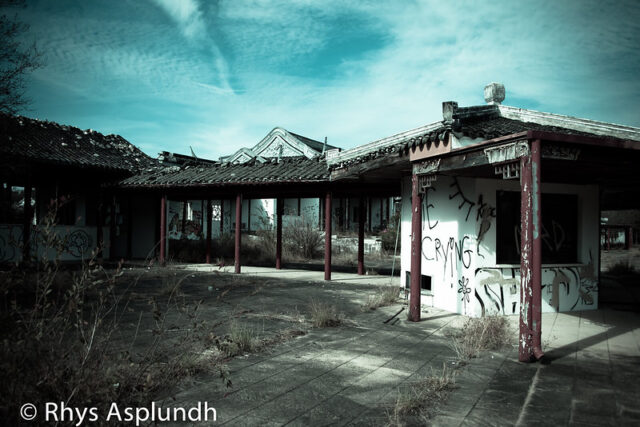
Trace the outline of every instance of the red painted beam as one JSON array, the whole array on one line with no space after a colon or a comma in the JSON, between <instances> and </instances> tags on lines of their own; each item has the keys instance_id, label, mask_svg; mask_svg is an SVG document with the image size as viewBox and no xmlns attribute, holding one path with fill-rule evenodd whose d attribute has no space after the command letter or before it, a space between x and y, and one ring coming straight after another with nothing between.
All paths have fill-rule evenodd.
<instances>
[{"instance_id":1,"label":"red painted beam","mask_svg":"<svg viewBox=\"0 0 640 427\"><path fill-rule=\"evenodd\" d=\"M421 297L420 292L421 266L421 256L422 252L421 247L422 237L421 233L422 227L422 201L419 189L419 180L417 175L412 174L412 216L411 239L411 258L410 289L409 320L416 322L420 320Z\"/></svg>"},{"instance_id":2,"label":"red painted beam","mask_svg":"<svg viewBox=\"0 0 640 427\"><path fill-rule=\"evenodd\" d=\"M276 269L282 269L282 264L281 260L282 258L282 220L284 200L281 198L277 198L276 203Z\"/></svg>"},{"instance_id":3,"label":"red painted beam","mask_svg":"<svg viewBox=\"0 0 640 427\"><path fill-rule=\"evenodd\" d=\"M325 243L324 266L324 279L328 281L331 280L331 244L332 222L332 195L330 191L326 193L325 200Z\"/></svg>"},{"instance_id":4,"label":"red painted beam","mask_svg":"<svg viewBox=\"0 0 640 427\"><path fill-rule=\"evenodd\" d=\"M361 196L359 200L358 230L358 251L357 255L358 265L358 275L364 275L364 236L366 215L365 206L366 200L364 196Z\"/></svg>"},{"instance_id":5,"label":"red painted beam","mask_svg":"<svg viewBox=\"0 0 640 427\"><path fill-rule=\"evenodd\" d=\"M241 265L240 261L241 251L241 224L242 202L242 193L238 193L236 197L236 209L235 242L235 254L234 258L235 262L235 273L238 274L241 272Z\"/></svg>"},{"instance_id":6,"label":"red painted beam","mask_svg":"<svg viewBox=\"0 0 640 427\"><path fill-rule=\"evenodd\" d=\"M163 267L166 263L166 212L167 196L162 194L161 198L160 209L161 209L160 216L160 247L159 262Z\"/></svg>"},{"instance_id":7,"label":"red painted beam","mask_svg":"<svg viewBox=\"0 0 640 427\"><path fill-rule=\"evenodd\" d=\"M212 207L211 200L209 199L206 201L207 205L206 211L207 219L207 223L206 246L206 263L209 264L211 263L211 250L212 228Z\"/></svg>"}]
</instances>

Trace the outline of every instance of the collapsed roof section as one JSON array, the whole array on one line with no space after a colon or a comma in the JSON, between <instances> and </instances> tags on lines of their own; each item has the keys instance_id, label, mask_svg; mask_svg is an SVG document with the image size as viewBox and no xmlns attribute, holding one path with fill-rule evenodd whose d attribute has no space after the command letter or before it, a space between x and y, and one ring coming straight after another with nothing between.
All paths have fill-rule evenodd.
<instances>
[{"instance_id":1,"label":"collapsed roof section","mask_svg":"<svg viewBox=\"0 0 640 427\"><path fill-rule=\"evenodd\" d=\"M105 135L92 130L82 130L75 127L62 125L56 123L0 113L0 154L5 162L21 162L25 161L50 165L71 166L89 169L107 170L131 174L155 164L155 161L125 139L118 135Z\"/></svg>"}]
</instances>

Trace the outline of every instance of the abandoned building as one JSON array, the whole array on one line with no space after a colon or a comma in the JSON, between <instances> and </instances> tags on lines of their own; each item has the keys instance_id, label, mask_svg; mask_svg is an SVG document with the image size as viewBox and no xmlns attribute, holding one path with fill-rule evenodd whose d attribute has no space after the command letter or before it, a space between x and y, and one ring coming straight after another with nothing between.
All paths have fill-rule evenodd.
<instances>
[{"instance_id":1,"label":"abandoned building","mask_svg":"<svg viewBox=\"0 0 640 427\"><path fill-rule=\"evenodd\" d=\"M170 238L193 234L206 241L201 262L213 262L212 239L227 232L235 235L235 272L241 272L240 245L243 230L250 231L262 218L252 211L257 205L277 230L276 269L281 266L283 216L299 216L310 205L309 219L330 236L337 220L358 228L358 274L364 274L364 229L376 220L379 227L391 217L390 198L401 196L401 283L410 293L410 319L419 320L421 303L472 316L520 314L520 360L541 358L540 312L597 309L599 284L602 210L639 209L640 129L501 105L505 97L504 85L492 83L485 88L486 105L459 108L456 102L444 102L442 120L344 151L276 127L252 149L245 148L215 162L167 153L153 160L121 138L19 117L2 116L3 224L0 234L0 260L16 262L24 254L37 254L30 229L37 228L47 201L71 192L82 197L73 197L75 205L59 215L66 233L79 233L68 254L84 254L103 241L103 257L145 258L152 255L164 262ZM331 239L325 239L325 279L331 279ZM23 202L20 220L8 213L21 198L35 203ZM10 251L10 241L22 241L22 251Z\"/></svg>"}]
</instances>

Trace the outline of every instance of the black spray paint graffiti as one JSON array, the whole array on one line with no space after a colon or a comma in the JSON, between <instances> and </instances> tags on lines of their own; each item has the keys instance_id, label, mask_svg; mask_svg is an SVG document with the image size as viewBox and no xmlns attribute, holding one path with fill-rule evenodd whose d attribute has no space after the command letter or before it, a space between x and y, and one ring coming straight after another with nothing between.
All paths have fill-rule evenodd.
<instances>
[{"instance_id":1,"label":"black spray paint graffiti","mask_svg":"<svg viewBox=\"0 0 640 427\"><path fill-rule=\"evenodd\" d=\"M560 251L566 239L566 233L561 224L554 220L551 220L551 232L549 232L544 224L541 224L542 232L540 236L543 242L551 253L555 253ZM514 227L514 238L517 252L519 256L521 252L520 244L521 238L521 227L519 224Z\"/></svg>"},{"instance_id":2,"label":"black spray paint graffiti","mask_svg":"<svg viewBox=\"0 0 640 427\"><path fill-rule=\"evenodd\" d=\"M480 225L476 242L476 252L480 257L485 258L480 252L480 244L483 240L485 235L491 227L492 222L492 218L496 218L496 211L494 207L492 207L483 201L483 196L484 195L480 194L478 200L478 207L476 215L476 222L480 221Z\"/></svg>"},{"instance_id":3,"label":"black spray paint graffiti","mask_svg":"<svg viewBox=\"0 0 640 427\"><path fill-rule=\"evenodd\" d=\"M429 231L433 229L438 225L439 221L434 221L436 222L432 225L430 218L429 208L434 208L433 204L429 203L429 191L436 191L434 187L427 187L424 196L425 209L423 209L424 214L425 212L427 226L429 227ZM422 223L424 224L425 223L424 218L423 217Z\"/></svg>"},{"instance_id":4,"label":"black spray paint graffiti","mask_svg":"<svg viewBox=\"0 0 640 427\"><path fill-rule=\"evenodd\" d=\"M463 192L457 179L454 176L454 182L449 187L455 187L455 192L449 195L449 200L452 200L456 198L462 199L458 207L459 210L468 205L467 215L466 213L465 221L467 221L472 210L475 205L475 203L466 197Z\"/></svg>"},{"instance_id":5,"label":"black spray paint graffiti","mask_svg":"<svg viewBox=\"0 0 640 427\"><path fill-rule=\"evenodd\" d=\"M494 306L497 313L506 314L515 314L517 309L518 289L519 280L515 278L515 270L511 269L511 278L505 278L501 270L491 269L478 269L476 272L476 283L475 296L480 306L482 317L489 311L493 312ZM478 277L480 273L486 273L490 276L483 279L478 282ZM509 297L506 301L504 289L506 286L509 290Z\"/></svg>"},{"instance_id":6,"label":"black spray paint graffiti","mask_svg":"<svg viewBox=\"0 0 640 427\"><path fill-rule=\"evenodd\" d=\"M457 209L461 210L466 207L467 210L465 218L465 222L468 220L473 208L477 206L476 211L476 222L480 222L476 242L476 252L480 257L485 258L480 252L480 244L491 227L492 219L496 217L496 209L485 202L481 193L478 197L478 201L474 202L465 195L456 177L450 186L456 190L449 195L449 200L461 199Z\"/></svg>"},{"instance_id":7,"label":"black spray paint graffiti","mask_svg":"<svg viewBox=\"0 0 640 427\"><path fill-rule=\"evenodd\" d=\"M455 261L460 262L466 268L470 268L473 252L471 249L464 249L465 244L469 237L465 236L460 240L456 241L454 237L450 237L445 246L439 238L433 239L426 235L422 240L422 256L428 261L443 262L443 273L446 274L448 265L450 268L450 273L453 278Z\"/></svg>"},{"instance_id":8,"label":"black spray paint graffiti","mask_svg":"<svg viewBox=\"0 0 640 427\"><path fill-rule=\"evenodd\" d=\"M469 293L470 294L472 290L469 286L469 279L462 276L458 283L459 287L458 289L458 293L461 294L461 300L463 304L464 308L464 313L467 314L467 305L470 301Z\"/></svg>"},{"instance_id":9,"label":"black spray paint graffiti","mask_svg":"<svg viewBox=\"0 0 640 427\"><path fill-rule=\"evenodd\" d=\"M76 230L67 236L65 240L65 250L70 254L75 257L81 257L84 255L88 254L91 249L92 241L91 237L83 230Z\"/></svg>"},{"instance_id":10,"label":"black spray paint graffiti","mask_svg":"<svg viewBox=\"0 0 640 427\"><path fill-rule=\"evenodd\" d=\"M567 267L547 268L543 269L543 282L541 286L544 301L556 311L568 311L594 305L595 301L594 294L598 292L596 279L588 274L594 269L591 261L587 266L579 267ZM519 306L520 286L518 275L519 269L481 269L476 270L475 280L476 284L474 295L482 315L494 313L509 314L516 314Z\"/></svg>"}]
</instances>

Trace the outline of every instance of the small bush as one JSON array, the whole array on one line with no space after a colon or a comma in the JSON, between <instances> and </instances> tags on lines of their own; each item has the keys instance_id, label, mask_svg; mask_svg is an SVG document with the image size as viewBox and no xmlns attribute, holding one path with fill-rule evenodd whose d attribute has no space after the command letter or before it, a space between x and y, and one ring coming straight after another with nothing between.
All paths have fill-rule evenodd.
<instances>
[{"instance_id":1,"label":"small bush","mask_svg":"<svg viewBox=\"0 0 640 427\"><path fill-rule=\"evenodd\" d=\"M338 314L336 306L314 300L311 300L309 306L312 325L315 327L332 327L339 326L342 322L342 317Z\"/></svg>"},{"instance_id":2,"label":"small bush","mask_svg":"<svg viewBox=\"0 0 640 427\"><path fill-rule=\"evenodd\" d=\"M446 398L448 394L455 386L455 374L443 364L443 368L441 372L432 371L430 375L410 385L404 389L399 390L395 405L392 412L388 414L389 418L389 424L394 426L405 425L405 417L415 417L423 423L430 418L436 413L439 406Z\"/></svg>"},{"instance_id":3,"label":"small bush","mask_svg":"<svg viewBox=\"0 0 640 427\"><path fill-rule=\"evenodd\" d=\"M363 311L374 310L380 307L387 306L394 304L399 296L400 288L396 286L387 286L383 285L377 287L374 295L368 296L366 303L362 307Z\"/></svg>"},{"instance_id":4,"label":"small bush","mask_svg":"<svg viewBox=\"0 0 640 427\"><path fill-rule=\"evenodd\" d=\"M464 361L477 356L480 352L488 350L498 350L506 346L511 342L512 334L507 318L503 316L489 316L478 318L469 318L464 324L460 333L456 336L452 342L452 346L459 360Z\"/></svg>"}]
</instances>

